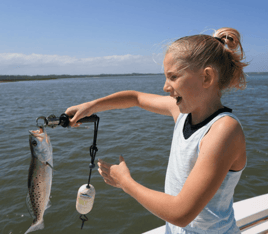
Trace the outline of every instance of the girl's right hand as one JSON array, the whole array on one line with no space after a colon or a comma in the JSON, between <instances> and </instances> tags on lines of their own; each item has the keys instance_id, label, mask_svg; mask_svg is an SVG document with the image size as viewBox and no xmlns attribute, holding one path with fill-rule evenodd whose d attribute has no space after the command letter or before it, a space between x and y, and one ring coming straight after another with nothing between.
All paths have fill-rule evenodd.
<instances>
[{"instance_id":1,"label":"girl's right hand","mask_svg":"<svg viewBox=\"0 0 268 234\"><path fill-rule=\"evenodd\" d=\"M90 106L91 108L90 102L86 103L82 103L82 104L70 107L65 111L65 115L66 114L71 117L69 125L72 127L78 127L82 124L78 122L77 121L87 116L89 116L91 115L90 110Z\"/></svg>"}]
</instances>

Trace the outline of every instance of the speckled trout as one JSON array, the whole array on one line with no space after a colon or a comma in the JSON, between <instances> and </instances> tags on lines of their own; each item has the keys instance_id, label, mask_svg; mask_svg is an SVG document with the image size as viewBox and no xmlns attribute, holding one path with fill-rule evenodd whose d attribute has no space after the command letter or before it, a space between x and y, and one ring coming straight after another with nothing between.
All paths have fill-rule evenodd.
<instances>
[{"instance_id":1,"label":"speckled trout","mask_svg":"<svg viewBox=\"0 0 268 234\"><path fill-rule=\"evenodd\" d=\"M31 161L29 169L28 180L28 192L27 196L26 201L27 206L30 213L33 218L32 224L25 234L34 231L44 228L44 223L43 216L46 209L50 206L50 202L49 198L51 193L53 160L52 146L49 138L46 132L42 127L38 130L34 131L29 131L29 140L31 152Z\"/></svg>"}]
</instances>

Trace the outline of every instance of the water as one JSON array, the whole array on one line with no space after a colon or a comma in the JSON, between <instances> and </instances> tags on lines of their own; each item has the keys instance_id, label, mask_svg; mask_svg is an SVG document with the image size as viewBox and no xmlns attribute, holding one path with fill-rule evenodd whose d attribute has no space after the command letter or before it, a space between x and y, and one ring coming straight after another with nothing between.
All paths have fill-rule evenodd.
<instances>
[{"instance_id":1,"label":"water","mask_svg":"<svg viewBox=\"0 0 268 234\"><path fill-rule=\"evenodd\" d=\"M65 111L67 107L102 97L115 92L128 89L151 93L164 94L162 88L165 78L161 75L156 76L118 77L87 78L17 82L0 84L0 98L1 102L0 123L0 153L1 161L0 168L1 184L0 195L0 232L6 234L24 233L32 222L25 205L25 200L27 192L27 179L30 160L30 152L28 140L28 130L36 129L35 124L35 118L42 115L47 116L51 114L59 115ZM136 108L121 110L115 110L99 113L100 121L97 145L99 149L96 156L111 163L118 163L120 153L124 156L133 177L136 181L152 189L162 191L164 187L164 181L174 124L172 118L155 114ZM46 129L50 136L54 152L54 173L52 186L51 199L52 206L44 213L45 228L35 233L44 233L71 234L80 232L81 222L75 206L77 193L80 186L87 183L90 158L88 150L93 141L93 124L89 123L80 128L70 129L65 129L60 126L54 129ZM223 104L233 109L234 114L241 120L246 135L248 164L235 191L235 201L267 193L268 139L268 126L267 122L268 110L268 77L250 76L247 90L228 93L223 98ZM88 215L89 221L85 222L83 233L126 233L130 234L141 233L165 223L154 216L121 190L105 184L95 167L91 180L96 190L96 195L93 209Z\"/></svg>"}]
</instances>

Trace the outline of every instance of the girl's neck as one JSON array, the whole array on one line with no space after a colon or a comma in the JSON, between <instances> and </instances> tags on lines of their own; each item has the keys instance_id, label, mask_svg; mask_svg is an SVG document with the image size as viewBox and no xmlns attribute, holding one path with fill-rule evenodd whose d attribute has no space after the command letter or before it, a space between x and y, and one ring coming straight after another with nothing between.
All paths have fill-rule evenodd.
<instances>
[{"instance_id":1,"label":"girl's neck","mask_svg":"<svg viewBox=\"0 0 268 234\"><path fill-rule=\"evenodd\" d=\"M219 101L212 103L211 103L208 105L201 105L203 106L196 108L197 109L192 112L191 111L192 123L190 124L195 125L202 122L203 121L218 110L222 108L223 108L223 106L220 100Z\"/></svg>"}]
</instances>

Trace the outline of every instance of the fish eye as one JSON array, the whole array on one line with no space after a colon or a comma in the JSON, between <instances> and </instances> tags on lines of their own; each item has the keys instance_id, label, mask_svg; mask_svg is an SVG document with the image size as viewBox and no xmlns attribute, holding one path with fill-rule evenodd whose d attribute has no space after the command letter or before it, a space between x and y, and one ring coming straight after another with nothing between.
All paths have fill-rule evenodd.
<instances>
[{"instance_id":1,"label":"fish eye","mask_svg":"<svg viewBox=\"0 0 268 234\"><path fill-rule=\"evenodd\" d=\"M33 146L37 146L37 143L34 139L32 143Z\"/></svg>"}]
</instances>

